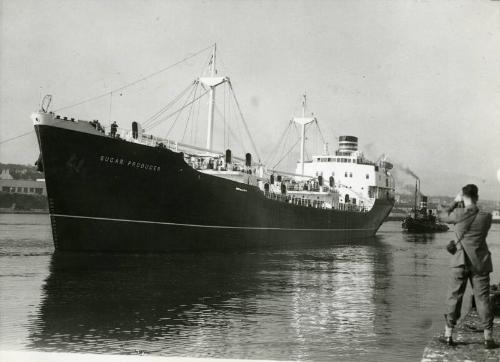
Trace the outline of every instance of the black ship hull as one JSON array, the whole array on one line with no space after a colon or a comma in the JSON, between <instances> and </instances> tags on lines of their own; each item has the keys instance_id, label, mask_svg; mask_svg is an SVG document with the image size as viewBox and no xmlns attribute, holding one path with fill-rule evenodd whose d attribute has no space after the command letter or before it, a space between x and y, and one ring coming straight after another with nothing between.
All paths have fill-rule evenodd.
<instances>
[{"instance_id":1,"label":"black ship hull","mask_svg":"<svg viewBox=\"0 0 500 362\"><path fill-rule=\"evenodd\" d=\"M259 247L309 245L313 243L329 244L373 236L394 205L391 200L377 200L369 212L327 210L295 205L267 198L258 188L196 171L185 163L182 154L163 148L156 148L108 137L95 135L47 125L35 125L41 151L47 190L55 249L69 251L108 251L149 252L183 250L237 249Z\"/></svg>"}]
</instances>

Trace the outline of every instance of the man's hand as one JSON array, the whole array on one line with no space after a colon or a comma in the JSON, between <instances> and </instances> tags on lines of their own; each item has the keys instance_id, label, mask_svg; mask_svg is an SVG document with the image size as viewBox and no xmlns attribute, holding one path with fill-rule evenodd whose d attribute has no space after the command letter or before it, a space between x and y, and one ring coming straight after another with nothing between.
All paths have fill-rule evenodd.
<instances>
[{"instance_id":1,"label":"man's hand","mask_svg":"<svg viewBox=\"0 0 500 362\"><path fill-rule=\"evenodd\" d=\"M457 195L454 200L455 203L458 203L463 201L463 196L461 192L458 194Z\"/></svg>"}]
</instances>

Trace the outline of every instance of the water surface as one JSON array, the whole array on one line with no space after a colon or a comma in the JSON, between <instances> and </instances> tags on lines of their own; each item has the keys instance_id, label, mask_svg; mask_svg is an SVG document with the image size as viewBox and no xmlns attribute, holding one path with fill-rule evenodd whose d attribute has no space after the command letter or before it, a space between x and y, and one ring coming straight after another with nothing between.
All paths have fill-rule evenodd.
<instances>
[{"instance_id":1,"label":"water surface","mask_svg":"<svg viewBox=\"0 0 500 362\"><path fill-rule=\"evenodd\" d=\"M0 217L0 349L133 354L139 351L153 355L260 359L325 360L419 360L426 342L443 327L443 302L446 290L448 256L443 246L453 237L453 232L431 235L410 235L402 233L399 222L389 222L383 225L376 238L359 242L348 242L327 248L278 249L265 251L150 255L53 253L48 215L4 215ZM500 227L494 224L488 238L496 269L491 278L500 282Z\"/></svg>"}]
</instances>

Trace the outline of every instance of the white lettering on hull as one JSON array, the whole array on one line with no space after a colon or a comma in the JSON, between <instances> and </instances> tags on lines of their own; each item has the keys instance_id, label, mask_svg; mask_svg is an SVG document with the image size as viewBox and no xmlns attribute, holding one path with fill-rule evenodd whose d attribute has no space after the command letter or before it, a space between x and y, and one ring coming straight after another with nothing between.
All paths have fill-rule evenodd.
<instances>
[{"instance_id":1,"label":"white lettering on hull","mask_svg":"<svg viewBox=\"0 0 500 362\"><path fill-rule=\"evenodd\" d=\"M160 166L152 164L137 161L133 160L129 160L122 158L113 156L109 156L101 155L99 161L111 165L123 166L127 167L139 169L143 169L148 171L159 172L160 170Z\"/></svg>"}]
</instances>

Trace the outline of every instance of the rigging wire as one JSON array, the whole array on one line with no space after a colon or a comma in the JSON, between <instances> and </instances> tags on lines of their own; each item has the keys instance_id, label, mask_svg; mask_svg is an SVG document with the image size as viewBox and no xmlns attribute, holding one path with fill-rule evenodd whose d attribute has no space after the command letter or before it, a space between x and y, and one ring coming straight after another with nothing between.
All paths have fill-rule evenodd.
<instances>
[{"instance_id":1,"label":"rigging wire","mask_svg":"<svg viewBox=\"0 0 500 362\"><path fill-rule=\"evenodd\" d=\"M112 110L113 96L113 92L110 92L110 97L109 114L109 122L111 125L112 117Z\"/></svg>"},{"instance_id":2,"label":"rigging wire","mask_svg":"<svg viewBox=\"0 0 500 362\"><path fill-rule=\"evenodd\" d=\"M273 169L280 164L283 160L287 158L299 142L300 140L300 133L298 130L296 123L292 121L290 121L289 125L285 131L289 131L283 136L283 141L281 149L282 150L276 154L279 155L283 155L279 161L272 167ZM295 129L297 136L299 136L293 145L285 152L283 152L286 148L290 139L292 129ZM269 161L270 164L270 161L274 159L272 157ZM275 148L278 149L278 147Z\"/></svg>"},{"instance_id":3,"label":"rigging wire","mask_svg":"<svg viewBox=\"0 0 500 362\"><path fill-rule=\"evenodd\" d=\"M209 49L212 49L214 45L213 44L200 50L170 65L136 80L114 89L105 93L92 97L88 98L76 103L56 109L54 112L57 112L66 109L72 108L95 100L99 99L108 95L125 89L135 85L141 82L151 78L172 68L204 52Z\"/></svg>"},{"instance_id":4,"label":"rigging wire","mask_svg":"<svg viewBox=\"0 0 500 362\"><path fill-rule=\"evenodd\" d=\"M290 130L292 121L290 121L284 131L280 137L278 142L272 151L269 157L271 157L266 160L266 164L271 162L270 161L277 155L277 152L281 144Z\"/></svg>"},{"instance_id":5,"label":"rigging wire","mask_svg":"<svg viewBox=\"0 0 500 362\"><path fill-rule=\"evenodd\" d=\"M143 122L143 127L147 127L150 123L156 119L169 109L176 103L194 86L195 82L192 82L183 90L176 96L164 106L159 110Z\"/></svg>"},{"instance_id":6,"label":"rigging wire","mask_svg":"<svg viewBox=\"0 0 500 362\"><path fill-rule=\"evenodd\" d=\"M325 144L325 139L322 132L318 122L316 119L315 123L317 128L323 144Z\"/></svg>"},{"instance_id":7,"label":"rigging wire","mask_svg":"<svg viewBox=\"0 0 500 362\"><path fill-rule=\"evenodd\" d=\"M229 124L226 124L226 126L228 130L228 141L229 139L229 135L232 135L233 139L237 141L235 142L238 143L241 145L241 149L243 152L243 154L245 150L244 143L240 137L233 131ZM223 115L221 111L217 105L215 103L214 107L215 111L221 116ZM228 143L228 148L230 148L229 145L229 140ZM233 109L233 113L235 112ZM233 117L236 118L238 117Z\"/></svg>"},{"instance_id":8,"label":"rigging wire","mask_svg":"<svg viewBox=\"0 0 500 362\"><path fill-rule=\"evenodd\" d=\"M143 125L145 129L149 129L155 127L162 122L169 118L159 118L176 103L182 99L187 95L186 99L190 99L189 98L192 93L194 88L192 83L189 87L184 90L174 99L148 119Z\"/></svg>"},{"instance_id":9,"label":"rigging wire","mask_svg":"<svg viewBox=\"0 0 500 362\"><path fill-rule=\"evenodd\" d=\"M16 136L3 140L0 141L0 144L4 144L9 142L20 138L28 135L35 132L36 131L32 130L30 131Z\"/></svg>"},{"instance_id":10,"label":"rigging wire","mask_svg":"<svg viewBox=\"0 0 500 362\"><path fill-rule=\"evenodd\" d=\"M3 144L13 141L31 134L31 133L35 133L35 130L31 130L31 131L25 133L0 141L0 145ZM65 120L60 120L54 123L54 125L56 125L60 123L65 122Z\"/></svg>"},{"instance_id":11,"label":"rigging wire","mask_svg":"<svg viewBox=\"0 0 500 362\"><path fill-rule=\"evenodd\" d=\"M198 127L196 127L196 124L198 124L199 117L201 105L201 102L198 102L197 107L197 113L196 117L195 126L191 128L191 135L192 139L191 143L196 145L196 141L198 136ZM193 136L193 128L194 130L194 139ZM200 91L201 93L201 88Z\"/></svg>"},{"instance_id":12,"label":"rigging wire","mask_svg":"<svg viewBox=\"0 0 500 362\"><path fill-rule=\"evenodd\" d=\"M227 125L228 131L228 136L231 135L232 135L233 139L236 140L236 144L238 144L242 147L241 148L242 153L245 153L245 148L243 144L240 140L236 133L233 130L229 125ZM228 148L230 148L230 145L228 145Z\"/></svg>"},{"instance_id":13,"label":"rigging wire","mask_svg":"<svg viewBox=\"0 0 500 362\"><path fill-rule=\"evenodd\" d=\"M275 169L290 153L293 150L300 140L299 138L288 150L285 154L272 168Z\"/></svg>"},{"instance_id":14,"label":"rigging wire","mask_svg":"<svg viewBox=\"0 0 500 362\"><path fill-rule=\"evenodd\" d=\"M190 124L191 116L193 112L194 106L195 108L194 101L191 102L191 107L188 113L188 114L185 127L184 130L181 140L181 142L184 142L184 138L189 124ZM193 101L196 96L198 88L198 84L197 84L194 91L193 96Z\"/></svg>"},{"instance_id":15,"label":"rigging wire","mask_svg":"<svg viewBox=\"0 0 500 362\"><path fill-rule=\"evenodd\" d=\"M228 148L230 148L229 145L230 147L229 137L232 136L236 143L240 145L241 149L242 152L245 153L245 144L244 139L241 135L240 129L239 126L236 133L232 128L231 128L229 124L225 124L228 130ZM228 102L228 108L232 115L231 114L229 115L230 119L236 119L239 117L238 116L235 109L230 107L232 102ZM223 114L217 104L215 104L214 107L215 111L219 114L220 117L223 117ZM230 89L228 89L229 93Z\"/></svg>"},{"instance_id":16,"label":"rigging wire","mask_svg":"<svg viewBox=\"0 0 500 362\"><path fill-rule=\"evenodd\" d=\"M210 68L210 64L213 54L212 52L209 52L208 57L207 57L205 62L204 62L202 67L199 73L197 74L201 74L203 76L207 74L208 71L209 73Z\"/></svg>"},{"instance_id":17,"label":"rigging wire","mask_svg":"<svg viewBox=\"0 0 500 362\"><path fill-rule=\"evenodd\" d=\"M230 136L241 146L241 150L244 154L245 152L245 148L244 143L242 140L241 135L238 131L238 134L234 131L228 123L226 123L226 125L228 132L227 136L228 138L228 148L231 148L229 140L230 140ZM228 110L230 111L229 118L236 119L238 118L236 112L237 111L232 108L231 107L231 102L228 102ZM224 117L222 112L217 104L214 104L214 109L218 114L220 117ZM230 116L232 112L233 116ZM237 135L240 134L240 136ZM239 132L239 127L238 130Z\"/></svg>"},{"instance_id":18,"label":"rigging wire","mask_svg":"<svg viewBox=\"0 0 500 362\"><path fill-rule=\"evenodd\" d=\"M287 136L284 140L284 141L281 145L279 152L277 152L274 158L271 159L274 161L276 161L277 157L280 157L286 154L286 150L288 147L290 139L289 134L291 132L288 132ZM265 164L271 164L271 160L267 163Z\"/></svg>"},{"instance_id":19,"label":"rigging wire","mask_svg":"<svg viewBox=\"0 0 500 362\"><path fill-rule=\"evenodd\" d=\"M177 115L181 112L192 103L203 97L204 95L208 93L208 91L206 91L200 95L187 104L186 103L179 109L171 113L165 117L149 127L149 129L151 129L155 127L164 121L177 114ZM166 137L167 137L170 132L175 124L178 118L178 116L177 116L169 131Z\"/></svg>"},{"instance_id":20,"label":"rigging wire","mask_svg":"<svg viewBox=\"0 0 500 362\"><path fill-rule=\"evenodd\" d=\"M229 81L228 81L231 92L235 101L235 103L239 112L240 117L244 126L246 132L251 142L253 148L260 163L261 158L258 151L253 139L250 133L246 122L243 115L233 87L231 82Z\"/></svg>"},{"instance_id":21,"label":"rigging wire","mask_svg":"<svg viewBox=\"0 0 500 362\"><path fill-rule=\"evenodd\" d=\"M266 165L270 165L272 163L277 160L277 158L282 156L284 153L289 141L289 136L290 130L291 128L289 123L289 127L285 128L285 132L282 136L282 141L277 144L276 145L273 151L268 158L265 163Z\"/></svg>"},{"instance_id":22,"label":"rigging wire","mask_svg":"<svg viewBox=\"0 0 500 362\"><path fill-rule=\"evenodd\" d=\"M196 88L193 88L186 98L183 105L180 108L166 117L157 121L156 124L150 126L149 129L151 129L156 126L165 121L170 117L170 115L176 115L176 116L169 129L165 136L166 139L170 133L173 129L178 120L179 119L183 109L185 109L191 103L188 103L192 93L194 93L195 89Z\"/></svg>"}]
</instances>

